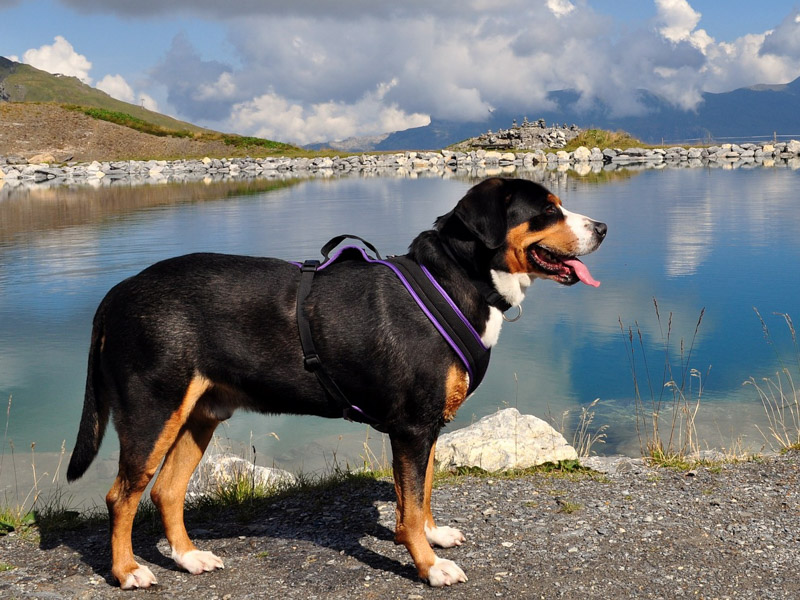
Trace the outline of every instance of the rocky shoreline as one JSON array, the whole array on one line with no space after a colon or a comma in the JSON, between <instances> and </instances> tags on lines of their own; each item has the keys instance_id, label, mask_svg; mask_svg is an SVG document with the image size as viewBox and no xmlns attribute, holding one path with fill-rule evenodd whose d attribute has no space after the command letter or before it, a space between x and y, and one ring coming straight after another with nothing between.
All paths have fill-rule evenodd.
<instances>
[{"instance_id":1,"label":"rocky shoreline","mask_svg":"<svg viewBox=\"0 0 800 600\"><path fill-rule=\"evenodd\" d=\"M64 164L31 162L20 156L0 156L0 186L81 184L106 185L121 182L135 184L256 178L289 178L346 174L407 176L490 175L512 173L518 170L571 170L580 175L609 170L677 167L746 168L758 166L800 168L800 140L784 142L751 144L728 144L698 148L651 148L607 149L579 147L573 152L560 151L506 152L488 150L421 152L306 158L273 157L261 158L210 158L168 161L158 160L78 163L68 162Z\"/></svg>"}]
</instances>

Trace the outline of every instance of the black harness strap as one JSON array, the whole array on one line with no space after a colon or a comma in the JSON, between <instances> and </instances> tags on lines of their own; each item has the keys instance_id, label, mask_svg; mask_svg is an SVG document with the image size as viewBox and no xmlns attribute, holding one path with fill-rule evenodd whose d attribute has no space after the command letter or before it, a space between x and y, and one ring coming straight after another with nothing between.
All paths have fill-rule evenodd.
<instances>
[{"instance_id":1,"label":"black harness strap","mask_svg":"<svg viewBox=\"0 0 800 600\"><path fill-rule=\"evenodd\" d=\"M401 272L438 323L445 331L445 337L455 343L467 365L471 375L469 383L468 393L474 391L482 381L488 367L491 353L474 334L473 330L464 323L423 270L420 265L406 256L396 256L389 259Z\"/></svg>"},{"instance_id":2,"label":"black harness strap","mask_svg":"<svg viewBox=\"0 0 800 600\"><path fill-rule=\"evenodd\" d=\"M378 258L373 260L361 251L361 258L370 262L382 264L393 269L420 306L464 364L470 376L468 393L474 391L481 382L487 370L490 358L490 349L484 346L474 329L433 278L423 267L406 256L396 256L384 260L372 244L357 236L349 235L340 235L329 241L320 251L326 260L324 267L338 259L340 255L329 260L329 253L345 239L354 238L365 244ZM321 264L319 260L306 260L300 267L301 273L298 287L296 313L301 345L304 357L304 367L315 374L319 382L330 398L342 412L344 419L368 424L379 431L386 432L385 425L350 402L346 396L326 371L316 350L306 308L306 301L311 291L314 277Z\"/></svg>"},{"instance_id":3,"label":"black harness strap","mask_svg":"<svg viewBox=\"0 0 800 600\"><path fill-rule=\"evenodd\" d=\"M301 344L304 356L304 367L309 371L315 374L319 382L332 400L341 408L343 419L365 423L382 432L387 431L380 421L374 419L352 404L324 368L315 347L307 313L305 306L305 302L311 290L315 273L320 264L319 260L306 260L301 267L301 273L297 296L297 303L296 312ZM327 259L327 254L324 247L323 252ZM339 240L333 247L337 245L343 240Z\"/></svg>"}]
</instances>

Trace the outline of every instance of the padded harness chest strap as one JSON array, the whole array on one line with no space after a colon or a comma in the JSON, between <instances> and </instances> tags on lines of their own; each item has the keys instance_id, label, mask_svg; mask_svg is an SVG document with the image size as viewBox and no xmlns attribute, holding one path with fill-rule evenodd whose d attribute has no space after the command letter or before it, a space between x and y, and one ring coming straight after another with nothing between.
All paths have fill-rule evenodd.
<instances>
[{"instance_id":1,"label":"padded harness chest strap","mask_svg":"<svg viewBox=\"0 0 800 600\"><path fill-rule=\"evenodd\" d=\"M297 319L305 369L314 373L329 396L341 410L345 419L366 423L379 431L385 431L383 424L350 402L324 367L315 347L305 304L312 287L314 275L339 259L345 252L350 257L387 266L395 273L424 313L451 347L464 365L469 376L469 394L478 387L487 371L491 350L485 346L475 330L457 306L425 267L405 256L393 257L385 261L373 246L357 236L342 235L333 239L321 249L326 261L308 260L301 264L296 262L301 271L297 297ZM350 246L341 249L332 258L328 257L329 252L348 236L360 240L376 254L377 258L370 257L362 248Z\"/></svg>"}]
</instances>

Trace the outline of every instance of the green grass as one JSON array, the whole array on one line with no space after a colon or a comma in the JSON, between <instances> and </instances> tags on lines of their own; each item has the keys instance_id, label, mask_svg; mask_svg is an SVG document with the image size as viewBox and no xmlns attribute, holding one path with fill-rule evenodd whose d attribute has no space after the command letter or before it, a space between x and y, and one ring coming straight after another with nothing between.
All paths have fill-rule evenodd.
<instances>
[{"instance_id":1,"label":"green grass","mask_svg":"<svg viewBox=\"0 0 800 600\"><path fill-rule=\"evenodd\" d=\"M233 134L227 134L210 131L193 131L188 129L168 127L124 112L75 104L62 104L63 108L84 114L92 118L109 122L136 130L143 133L160 137L190 138L203 142L221 142L228 146L240 150L251 150L266 151L270 153L283 153L300 150L295 146L275 141L251 136L241 136Z\"/></svg>"},{"instance_id":2,"label":"green grass","mask_svg":"<svg viewBox=\"0 0 800 600\"><path fill-rule=\"evenodd\" d=\"M634 147L649 148L655 146L650 146L635 138L628 133L623 131L618 131L614 132L598 129L588 129L572 140L562 149L568 152L574 151L579 147L584 146L590 149L596 147L601 149L612 148L626 149Z\"/></svg>"}]
</instances>

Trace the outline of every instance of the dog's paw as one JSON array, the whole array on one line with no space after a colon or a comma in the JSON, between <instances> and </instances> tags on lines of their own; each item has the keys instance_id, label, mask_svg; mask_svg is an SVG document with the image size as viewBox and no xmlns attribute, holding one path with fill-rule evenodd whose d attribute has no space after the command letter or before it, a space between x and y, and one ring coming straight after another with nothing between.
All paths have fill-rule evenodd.
<instances>
[{"instance_id":1,"label":"dog's paw","mask_svg":"<svg viewBox=\"0 0 800 600\"><path fill-rule=\"evenodd\" d=\"M449 586L455 583L466 582L467 578L464 572L453 561L437 558L433 566L430 568L427 579L429 584L433 587Z\"/></svg>"},{"instance_id":2,"label":"dog's paw","mask_svg":"<svg viewBox=\"0 0 800 600\"><path fill-rule=\"evenodd\" d=\"M152 585L157 585L157 581L155 577L148 567L137 564L136 568L119 579L121 589L128 590L138 588L148 588Z\"/></svg>"},{"instance_id":3,"label":"dog's paw","mask_svg":"<svg viewBox=\"0 0 800 600\"><path fill-rule=\"evenodd\" d=\"M222 560L211 552L196 550L192 550L181 555L173 553L173 558L180 567L192 574L198 574L224 568Z\"/></svg>"},{"instance_id":4,"label":"dog's paw","mask_svg":"<svg viewBox=\"0 0 800 600\"><path fill-rule=\"evenodd\" d=\"M445 526L441 527L436 527L430 528L426 526L425 531L427 540L430 544L444 548L450 548L455 546L459 546L465 541L465 537L462 532L457 529Z\"/></svg>"}]
</instances>

